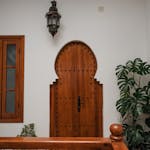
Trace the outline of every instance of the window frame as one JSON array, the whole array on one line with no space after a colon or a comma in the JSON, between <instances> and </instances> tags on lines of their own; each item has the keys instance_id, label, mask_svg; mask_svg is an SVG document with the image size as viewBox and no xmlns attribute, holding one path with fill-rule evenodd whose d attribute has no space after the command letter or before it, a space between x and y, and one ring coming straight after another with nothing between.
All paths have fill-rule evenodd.
<instances>
[{"instance_id":1,"label":"window frame","mask_svg":"<svg viewBox=\"0 0 150 150\"><path fill-rule=\"evenodd\" d=\"M23 122L24 118L23 111L24 113L23 107L24 109L24 43L25 39L24 35L14 35L16 36L10 35L12 36L0 36L0 123L16 123ZM15 85L14 89L12 89L13 92L14 90L15 96L15 109L14 113L8 112L6 112L6 94L9 90L11 91L11 89L7 89L6 86L7 80L7 76L6 72L8 68L15 68ZM15 44L16 46L16 56L15 60L16 62L15 66L8 66L7 63L7 45L9 45L10 44Z\"/></svg>"}]
</instances>

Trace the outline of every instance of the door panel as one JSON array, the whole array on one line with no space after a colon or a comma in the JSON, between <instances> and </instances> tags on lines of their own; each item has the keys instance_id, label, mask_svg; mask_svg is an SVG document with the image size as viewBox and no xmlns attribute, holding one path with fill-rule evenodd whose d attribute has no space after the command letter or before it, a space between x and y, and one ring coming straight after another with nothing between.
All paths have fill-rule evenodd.
<instances>
[{"instance_id":1,"label":"door panel","mask_svg":"<svg viewBox=\"0 0 150 150\"><path fill-rule=\"evenodd\" d=\"M97 64L96 59L91 49L87 45L82 42L78 41L74 41L65 45L60 51L56 59L55 65L55 69L58 76L59 77L53 85L51 85L50 92L50 132L50 136L59 136L63 137L68 136L88 137L95 136L102 136L102 84L99 84L94 78L97 68Z\"/></svg>"}]
</instances>

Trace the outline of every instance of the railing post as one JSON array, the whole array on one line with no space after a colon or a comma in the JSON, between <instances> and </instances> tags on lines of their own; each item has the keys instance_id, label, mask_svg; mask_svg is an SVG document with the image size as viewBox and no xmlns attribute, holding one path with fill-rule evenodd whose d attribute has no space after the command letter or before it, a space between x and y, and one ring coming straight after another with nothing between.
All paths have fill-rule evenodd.
<instances>
[{"instance_id":1,"label":"railing post","mask_svg":"<svg viewBox=\"0 0 150 150\"><path fill-rule=\"evenodd\" d=\"M110 139L113 141L119 141L123 140L123 130L122 125L118 124L112 124L110 127L110 133L111 131Z\"/></svg>"},{"instance_id":2,"label":"railing post","mask_svg":"<svg viewBox=\"0 0 150 150\"><path fill-rule=\"evenodd\" d=\"M114 150L128 150L128 149L124 142L123 141L123 129L122 125L118 124L112 124L110 127L110 131L111 133L110 138L112 142L112 146Z\"/></svg>"}]
</instances>

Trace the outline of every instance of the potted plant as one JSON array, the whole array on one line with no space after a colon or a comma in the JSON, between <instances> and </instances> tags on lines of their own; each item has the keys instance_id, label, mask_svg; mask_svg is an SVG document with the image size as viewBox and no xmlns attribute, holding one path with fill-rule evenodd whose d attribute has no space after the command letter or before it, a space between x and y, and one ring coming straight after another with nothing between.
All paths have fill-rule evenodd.
<instances>
[{"instance_id":1,"label":"potted plant","mask_svg":"<svg viewBox=\"0 0 150 150\"><path fill-rule=\"evenodd\" d=\"M25 126L23 127L20 135L16 135L19 137L36 137L36 135L34 127L35 127L34 123L31 123L27 125L23 125Z\"/></svg>"},{"instance_id":2,"label":"potted plant","mask_svg":"<svg viewBox=\"0 0 150 150\"><path fill-rule=\"evenodd\" d=\"M121 115L121 119L124 129L124 131L125 139L130 150L150 150L150 64L141 60L140 58L137 58L132 61L130 60L124 65L119 65L117 66L115 72L116 70L117 81L120 92L120 97L118 101L117 99L116 106L117 110L119 111Z\"/></svg>"}]
</instances>

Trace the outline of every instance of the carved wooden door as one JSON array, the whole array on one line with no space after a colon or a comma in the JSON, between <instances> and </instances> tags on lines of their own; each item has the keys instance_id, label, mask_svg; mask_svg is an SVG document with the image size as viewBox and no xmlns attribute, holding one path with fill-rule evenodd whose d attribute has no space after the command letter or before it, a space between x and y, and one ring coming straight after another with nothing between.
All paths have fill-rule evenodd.
<instances>
[{"instance_id":1,"label":"carved wooden door","mask_svg":"<svg viewBox=\"0 0 150 150\"><path fill-rule=\"evenodd\" d=\"M92 137L102 136L102 84L100 84L94 78L97 68L97 64L96 59L92 51L85 43L78 41L72 41L64 46L60 51L56 59L55 64L55 69L57 74L59 78L50 87L50 136L73 137L89 137L94 136Z\"/></svg>"}]
</instances>

